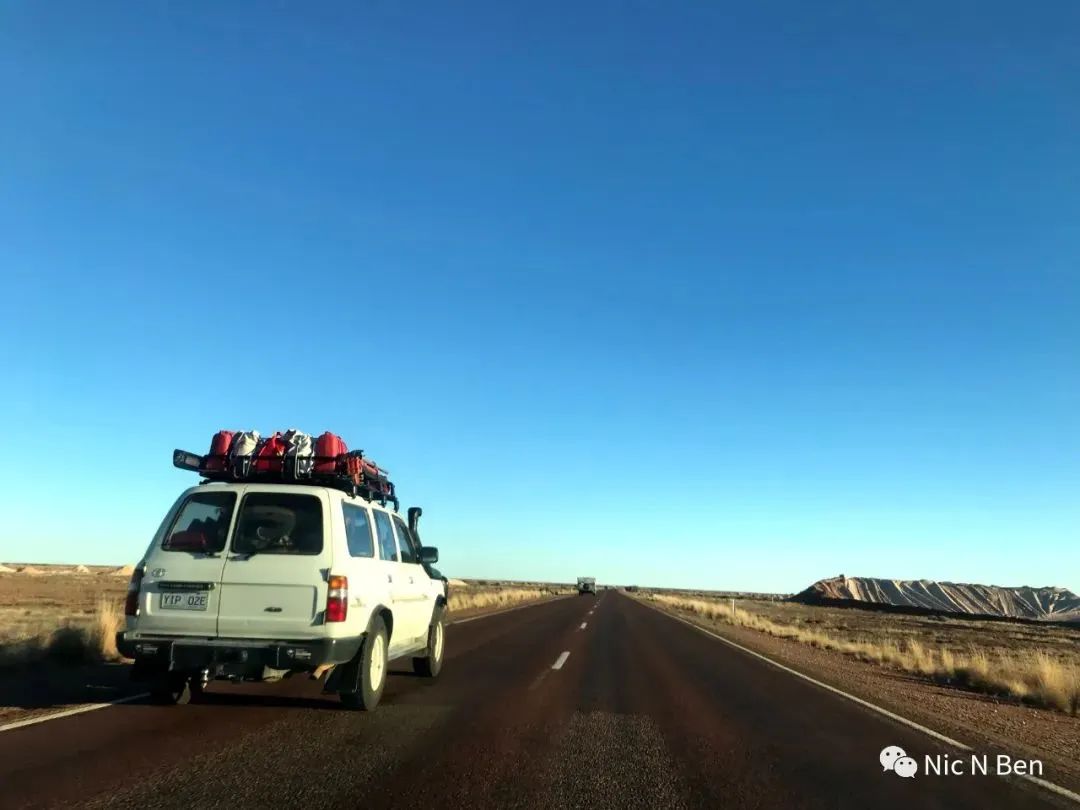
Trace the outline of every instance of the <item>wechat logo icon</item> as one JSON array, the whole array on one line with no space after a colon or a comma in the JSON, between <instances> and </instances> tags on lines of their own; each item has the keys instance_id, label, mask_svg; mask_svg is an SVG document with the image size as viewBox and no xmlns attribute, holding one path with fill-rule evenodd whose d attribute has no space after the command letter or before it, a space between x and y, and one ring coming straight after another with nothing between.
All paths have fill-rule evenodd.
<instances>
[{"instance_id":1,"label":"wechat logo icon","mask_svg":"<svg viewBox=\"0 0 1080 810\"><path fill-rule=\"evenodd\" d=\"M912 778L918 773L918 765L914 758L907 756L906 752L900 746L888 746L879 753L879 761L884 771L890 771L903 778Z\"/></svg>"}]
</instances>

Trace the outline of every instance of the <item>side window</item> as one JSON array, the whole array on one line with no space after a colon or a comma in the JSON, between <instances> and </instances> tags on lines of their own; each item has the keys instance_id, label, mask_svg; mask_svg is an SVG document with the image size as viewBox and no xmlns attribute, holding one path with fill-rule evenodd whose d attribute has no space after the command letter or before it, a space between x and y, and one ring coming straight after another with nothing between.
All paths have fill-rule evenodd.
<instances>
[{"instance_id":1,"label":"side window","mask_svg":"<svg viewBox=\"0 0 1080 810\"><path fill-rule=\"evenodd\" d=\"M161 548L165 551L179 551L195 553L219 553L224 549L236 499L235 492L202 492L190 496L180 509L167 536L163 539Z\"/></svg>"},{"instance_id":2,"label":"side window","mask_svg":"<svg viewBox=\"0 0 1080 810\"><path fill-rule=\"evenodd\" d=\"M374 557L374 550L368 509L351 504L343 503L342 506L349 552L352 557Z\"/></svg>"},{"instance_id":3,"label":"side window","mask_svg":"<svg viewBox=\"0 0 1080 810\"><path fill-rule=\"evenodd\" d=\"M397 529L402 562L415 564L418 563L418 557L412 537L407 527L401 519L395 516L393 520Z\"/></svg>"},{"instance_id":4,"label":"side window","mask_svg":"<svg viewBox=\"0 0 1080 810\"><path fill-rule=\"evenodd\" d=\"M380 558L384 560L393 561L397 560L397 551L395 545L394 536L389 516L386 513L376 509L374 511L375 523L377 531L380 554Z\"/></svg>"}]
</instances>

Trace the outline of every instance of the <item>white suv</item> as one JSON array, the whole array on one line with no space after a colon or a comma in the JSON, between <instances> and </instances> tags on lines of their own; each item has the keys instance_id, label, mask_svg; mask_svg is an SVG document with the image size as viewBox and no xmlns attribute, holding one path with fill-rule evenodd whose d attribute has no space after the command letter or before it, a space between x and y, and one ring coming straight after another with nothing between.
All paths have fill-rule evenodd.
<instances>
[{"instance_id":1,"label":"white suv","mask_svg":"<svg viewBox=\"0 0 1080 810\"><path fill-rule=\"evenodd\" d=\"M325 679L324 693L337 693L346 707L371 711L381 699L389 661L411 655L416 673L435 678L442 667L447 583L431 566L439 560L436 548L420 546L416 536L417 508L410 509L408 525L395 511L331 487L287 484L205 483L186 490L169 511L132 578L126 607L127 625L117 640L121 652L134 660L133 678L150 681L153 694L164 703L186 703L212 679L277 680L302 671Z\"/></svg>"}]
</instances>

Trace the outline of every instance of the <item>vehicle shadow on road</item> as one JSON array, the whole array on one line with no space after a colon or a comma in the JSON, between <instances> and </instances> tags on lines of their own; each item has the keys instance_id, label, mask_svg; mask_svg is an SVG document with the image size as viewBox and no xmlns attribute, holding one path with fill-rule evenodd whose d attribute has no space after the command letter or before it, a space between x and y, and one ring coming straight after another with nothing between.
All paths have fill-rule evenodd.
<instances>
[{"instance_id":1,"label":"vehicle shadow on road","mask_svg":"<svg viewBox=\"0 0 1080 810\"><path fill-rule=\"evenodd\" d=\"M73 666L41 663L0 670L0 726L38 715L91 704L106 703L147 692L148 684L130 681L130 666L125 664L92 664ZM231 707L246 708L262 707L342 711L337 695L321 693L322 683L299 676L276 683L251 684L213 683L192 702L223 708ZM422 679L410 668L390 669L389 679ZM127 702L132 707L158 705L147 696Z\"/></svg>"},{"instance_id":2,"label":"vehicle shadow on road","mask_svg":"<svg viewBox=\"0 0 1080 810\"><path fill-rule=\"evenodd\" d=\"M121 663L68 665L50 662L39 662L0 670L0 724L20 719L19 715L26 711L66 708L72 706L111 701L140 691L137 684L132 684L129 678L130 667Z\"/></svg>"},{"instance_id":3,"label":"vehicle shadow on road","mask_svg":"<svg viewBox=\"0 0 1080 810\"><path fill-rule=\"evenodd\" d=\"M194 702L200 705L212 705L218 708L234 707L241 708L251 708L256 707L280 709L285 708L312 710L326 710L341 711L340 701L333 695L300 696L270 692L253 693L228 691L228 686L223 687L214 687L197 698Z\"/></svg>"},{"instance_id":4,"label":"vehicle shadow on road","mask_svg":"<svg viewBox=\"0 0 1080 810\"><path fill-rule=\"evenodd\" d=\"M390 679L405 678L428 679L427 676L422 676L410 669L391 669L387 672Z\"/></svg>"}]
</instances>

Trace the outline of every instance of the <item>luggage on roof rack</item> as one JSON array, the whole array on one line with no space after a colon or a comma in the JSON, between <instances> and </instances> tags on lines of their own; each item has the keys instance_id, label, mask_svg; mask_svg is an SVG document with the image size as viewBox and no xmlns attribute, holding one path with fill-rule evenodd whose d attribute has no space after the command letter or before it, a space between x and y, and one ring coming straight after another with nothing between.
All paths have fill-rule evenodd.
<instances>
[{"instance_id":1,"label":"luggage on roof rack","mask_svg":"<svg viewBox=\"0 0 1080 810\"><path fill-rule=\"evenodd\" d=\"M181 450L174 450L173 463L177 468L198 472L206 481L229 482L246 481L268 483L305 483L332 487L383 504L392 503L396 511L399 505L394 485L389 479L388 472L363 455L361 450L348 451L344 441L334 434L325 433L313 444L310 435L289 429L285 434L275 433L263 441L258 432L241 432L219 431L213 438L209 453L204 456Z\"/></svg>"},{"instance_id":2,"label":"luggage on roof rack","mask_svg":"<svg viewBox=\"0 0 1080 810\"><path fill-rule=\"evenodd\" d=\"M314 472L326 473L335 471L337 459L347 453L348 449L344 441L338 435L325 431L315 442L314 455L316 459L314 467Z\"/></svg>"},{"instance_id":3,"label":"luggage on roof rack","mask_svg":"<svg viewBox=\"0 0 1080 810\"><path fill-rule=\"evenodd\" d=\"M279 432L274 434L261 442L254 455L253 471L257 473L275 473L280 474L284 472L284 458L288 446Z\"/></svg>"},{"instance_id":4,"label":"luggage on roof rack","mask_svg":"<svg viewBox=\"0 0 1080 810\"><path fill-rule=\"evenodd\" d=\"M314 450L311 435L291 429L284 434L283 438L287 445L284 463L285 473L295 478L309 477L314 467Z\"/></svg>"},{"instance_id":5,"label":"luggage on roof rack","mask_svg":"<svg viewBox=\"0 0 1080 810\"><path fill-rule=\"evenodd\" d=\"M212 439L210 451L207 457L207 469L218 471L223 471L227 468L229 451L233 443L234 432L222 430L217 433Z\"/></svg>"},{"instance_id":6,"label":"luggage on roof rack","mask_svg":"<svg viewBox=\"0 0 1080 810\"><path fill-rule=\"evenodd\" d=\"M353 451L345 454L346 470L350 478L359 485L363 485L383 498L394 501L394 487L388 478L388 473L369 460L364 458L361 451Z\"/></svg>"}]
</instances>

